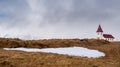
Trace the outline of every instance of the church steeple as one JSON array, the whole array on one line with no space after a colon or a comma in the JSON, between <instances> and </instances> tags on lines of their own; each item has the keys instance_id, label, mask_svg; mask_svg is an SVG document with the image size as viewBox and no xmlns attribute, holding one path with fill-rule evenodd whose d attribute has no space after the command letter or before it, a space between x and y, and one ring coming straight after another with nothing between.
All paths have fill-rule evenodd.
<instances>
[{"instance_id":1,"label":"church steeple","mask_svg":"<svg viewBox=\"0 0 120 67\"><path fill-rule=\"evenodd\" d=\"M99 26L96 32L97 32L99 36L100 32L102 36L103 31L100 24L99 25Z\"/></svg>"},{"instance_id":2,"label":"church steeple","mask_svg":"<svg viewBox=\"0 0 120 67\"><path fill-rule=\"evenodd\" d=\"M96 32L98 35L98 39L102 39L103 33L103 31L101 26L100 23Z\"/></svg>"}]
</instances>

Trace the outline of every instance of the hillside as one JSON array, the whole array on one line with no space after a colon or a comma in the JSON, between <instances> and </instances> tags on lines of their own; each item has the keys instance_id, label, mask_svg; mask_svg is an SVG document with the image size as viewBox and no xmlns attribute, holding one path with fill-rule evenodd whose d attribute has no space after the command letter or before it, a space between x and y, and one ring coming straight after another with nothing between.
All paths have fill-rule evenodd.
<instances>
[{"instance_id":1,"label":"hillside","mask_svg":"<svg viewBox=\"0 0 120 67\"><path fill-rule=\"evenodd\" d=\"M109 42L104 40L88 39L55 39L33 40L22 40L18 39L4 38L0 38L0 66L3 67L62 67L60 66L65 67L120 67L120 42ZM61 54L45 53L39 52L35 53L31 52L15 51L8 51L1 49L4 48L15 48L19 47L34 48L47 48L64 47L73 47L71 46L76 46L85 47L91 49L96 49L105 53L106 55L105 57L95 58L80 57L76 56L60 55Z\"/></svg>"},{"instance_id":2,"label":"hillside","mask_svg":"<svg viewBox=\"0 0 120 67\"><path fill-rule=\"evenodd\" d=\"M103 40L89 39L80 39L82 40L78 39L50 39L36 40L22 40L17 38L13 39L9 38L0 38L0 48L8 47L9 48L25 47L30 48L48 48L53 47L51 48L56 47L64 47L79 46L86 46L84 47L93 46L98 46L111 44L107 41Z\"/></svg>"}]
</instances>

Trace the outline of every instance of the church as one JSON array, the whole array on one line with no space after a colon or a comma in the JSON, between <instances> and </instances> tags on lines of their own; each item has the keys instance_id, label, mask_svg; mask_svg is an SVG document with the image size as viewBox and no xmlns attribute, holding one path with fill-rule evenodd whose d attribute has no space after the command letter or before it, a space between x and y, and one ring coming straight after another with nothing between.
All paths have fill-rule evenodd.
<instances>
[{"instance_id":1,"label":"church","mask_svg":"<svg viewBox=\"0 0 120 67\"><path fill-rule=\"evenodd\" d=\"M113 41L115 38L114 39L113 35L109 34L104 34L102 28L100 24L99 24L98 28L96 32L98 36L98 39L102 39L110 41Z\"/></svg>"}]
</instances>

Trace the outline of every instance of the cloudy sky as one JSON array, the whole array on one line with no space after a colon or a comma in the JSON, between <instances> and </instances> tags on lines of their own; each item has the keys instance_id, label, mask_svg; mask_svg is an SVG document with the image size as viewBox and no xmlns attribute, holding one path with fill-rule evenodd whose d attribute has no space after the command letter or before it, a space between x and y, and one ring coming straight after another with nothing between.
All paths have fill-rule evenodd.
<instances>
[{"instance_id":1,"label":"cloudy sky","mask_svg":"<svg viewBox=\"0 0 120 67\"><path fill-rule=\"evenodd\" d=\"M33 38L95 38L96 36L96 30L99 24L102 26L104 33L108 33L113 34L114 37L116 37L116 40L120 40L120 29L119 31L120 25L119 27L120 23L120 0L0 0L0 37L16 37L32 39Z\"/></svg>"}]
</instances>

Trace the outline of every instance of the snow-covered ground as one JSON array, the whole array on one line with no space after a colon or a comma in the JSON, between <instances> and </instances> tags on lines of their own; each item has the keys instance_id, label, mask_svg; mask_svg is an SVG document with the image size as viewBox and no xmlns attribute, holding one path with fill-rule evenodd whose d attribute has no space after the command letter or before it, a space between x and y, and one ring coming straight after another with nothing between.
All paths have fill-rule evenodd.
<instances>
[{"instance_id":1,"label":"snow-covered ground","mask_svg":"<svg viewBox=\"0 0 120 67\"><path fill-rule=\"evenodd\" d=\"M92 58L97 58L102 56L106 56L105 55L104 53L97 50L93 50L81 47L68 47L66 48L47 48L43 49L31 48L2 48L5 50L16 50L28 52L41 52L54 53L61 54L65 54L73 56L78 56Z\"/></svg>"}]
</instances>

